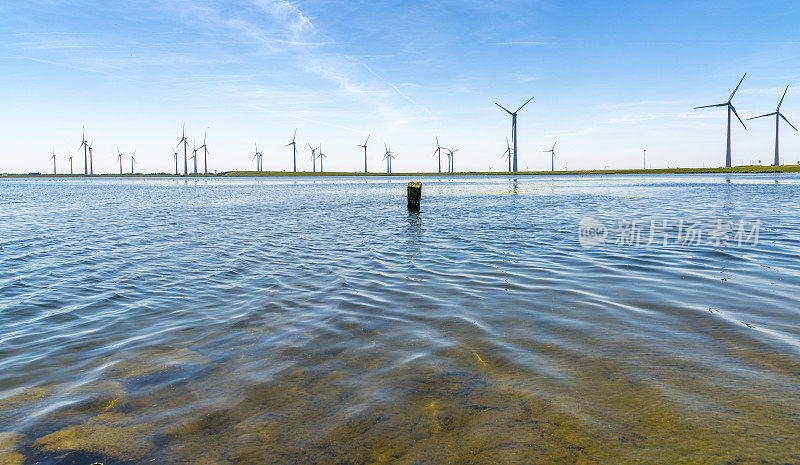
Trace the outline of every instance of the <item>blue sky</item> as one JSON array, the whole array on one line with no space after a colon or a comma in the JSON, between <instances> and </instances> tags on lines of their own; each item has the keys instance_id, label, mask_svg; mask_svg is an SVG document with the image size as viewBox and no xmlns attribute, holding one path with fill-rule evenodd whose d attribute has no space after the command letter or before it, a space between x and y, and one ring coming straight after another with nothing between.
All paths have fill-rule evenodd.
<instances>
[{"instance_id":1,"label":"blue sky","mask_svg":"<svg viewBox=\"0 0 800 465\"><path fill-rule=\"evenodd\" d=\"M283 147L297 127L300 169L311 169L308 144L324 146L327 170L356 170L364 168L358 145L371 133L370 170L381 170L384 141L396 152L393 171L434 170L435 137L457 149L456 170L500 170L511 119L493 104L515 107L535 95L519 119L519 168L549 169L549 155L542 153L557 140L558 169L641 167L641 150L647 147L649 166L718 166L724 162L725 110L692 110L693 106L724 102L743 73L749 72L734 102L743 118L773 111L785 85L792 86L782 109L792 122L800 124L800 2L680 1L669 2L559 1L326 1L240 0L80 1L28 0L0 4L0 139L0 172L51 171L48 155L55 148L60 171L68 167L67 154L76 154L83 125L95 147L95 172L118 171L116 151L135 152L141 172L172 171L172 147L177 143L184 120L189 138L200 143L207 131L211 170L253 169L253 144L263 150L265 169L291 169L290 149ZM734 164L771 160L775 122L763 118L733 130ZM785 125L781 130L784 160L800 161L800 136Z\"/></svg>"}]
</instances>

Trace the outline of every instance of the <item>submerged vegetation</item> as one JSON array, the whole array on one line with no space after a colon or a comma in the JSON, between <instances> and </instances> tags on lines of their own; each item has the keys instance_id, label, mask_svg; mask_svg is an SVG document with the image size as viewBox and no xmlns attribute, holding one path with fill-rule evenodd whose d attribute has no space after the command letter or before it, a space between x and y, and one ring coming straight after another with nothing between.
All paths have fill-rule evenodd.
<instances>
[{"instance_id":1,"label":"submerged vegetation","mask_svg":"<svg viewBox=\"0 0 800 465\"><path fill-rule=\"evenodd\" d=\"M619 363L589 355L578 356L563 364L565 374L580 379L582 387L574 392L549 377L537 376L494 354L491 346L477 344L446 349L445 364L437 367L414 364L388 369L368 353L323 350L266 381L233 385L228 382L244 364L253 362L258 353L221 365L213 365L208 358L185 348L169 351L146 351L113 367L108 375L114 379L84 386L85 400L57 410L46 427L22 433L0 433L0 458L4 464L43 463L77 463L82 457L109 463L409 463L635 463L658 456L661 463L773 463L800 460L792 405L780 405L774 392L729 394L726 386L703 381L720 375L715 368L683 367L683 373L666 383L692 387L694 398L681 400L632 377L621 375ZM23 396L5 400L4 410L30 410L35 399ZM357 371L363 389L354 389L350 382ZM291 351L277 356L287 362L297 358ZM710 411L697 411L697 402L714 406ZM58 397L57 385L45 397ZM758 441L768 430L771 441ZM545 351L558 359L558 352Z\"/></svg>"}]
</instances>

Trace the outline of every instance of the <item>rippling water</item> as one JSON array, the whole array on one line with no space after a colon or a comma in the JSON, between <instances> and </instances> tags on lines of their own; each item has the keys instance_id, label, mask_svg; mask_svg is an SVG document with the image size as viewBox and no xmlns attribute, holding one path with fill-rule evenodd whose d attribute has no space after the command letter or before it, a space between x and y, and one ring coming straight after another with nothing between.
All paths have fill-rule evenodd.
<instances>
[{"instance_id":1,"label":"rippling water","mask_svg":"<svg viewBox=\"0 0 800 465\"><path fill-rule=\"evenodd\" d=\"M0 464L175 463L410 463L799 463L800 452L800 177L795 175L691 176L423 179L423 209L410 213L405 207L405 179L192 179L0 180ZM743 247L708 244L580 247L577 222L588 213L610 226L622 218L761 220L759 244Z\"/></svg>"}]
</instances>

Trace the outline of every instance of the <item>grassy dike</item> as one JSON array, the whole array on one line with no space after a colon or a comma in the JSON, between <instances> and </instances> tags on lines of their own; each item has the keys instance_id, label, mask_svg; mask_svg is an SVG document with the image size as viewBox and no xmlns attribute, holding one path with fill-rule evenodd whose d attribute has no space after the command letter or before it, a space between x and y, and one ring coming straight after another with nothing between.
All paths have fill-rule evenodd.
<instances>
[{"instance_id":1,"label":"grassy dike","mask_svg":"<svg viewBox=\"0 0 800 465\"><path fill-rule=\"evenodd\" d=\"M512 175L525 176L582 175L650 175L675 174L752 173L791 173L800 172L800 165L763 166L759 165L749 165L727 168L675 168L653 169L601 170L541 171L523 171L512 173L502 171L484 172L465 172L445 173L427 172L391 173L327 172L321 173L317 172L255 171L231 171L205 175L200 174L186 176L163 173L141 174L100 174L96 175L68 174L0 174L0 178L81 178L85 177L100 178L129 177L197 178L210 177L356 177L375 176L408 177L432 176L437 177L472 176L505 176Z\"/></svg>"}]
</instances>

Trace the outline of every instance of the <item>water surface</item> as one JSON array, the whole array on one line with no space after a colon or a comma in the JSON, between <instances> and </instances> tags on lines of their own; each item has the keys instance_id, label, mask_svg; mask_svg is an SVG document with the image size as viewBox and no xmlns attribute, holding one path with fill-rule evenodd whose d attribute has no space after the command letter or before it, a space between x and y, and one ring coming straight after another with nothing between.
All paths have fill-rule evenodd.
<instances>
[{"instance_id":1,"label":"water surface","mask_svg":"<svg viewBox=\"0 0 800 465\"><path fill-rule=\"evenodd\" d=\"M800 176L787 174L423 179L423 203L419 213L405 209L405 179L368 178L282 179L0 179L0 464L171 463L411 463L799 463L800 455ZM591 214L611 228L621 219L761 220L758 244L607 244L586 249L578 241L578 222Z\"/></svg>"}]
</instances>

